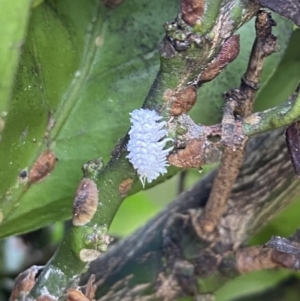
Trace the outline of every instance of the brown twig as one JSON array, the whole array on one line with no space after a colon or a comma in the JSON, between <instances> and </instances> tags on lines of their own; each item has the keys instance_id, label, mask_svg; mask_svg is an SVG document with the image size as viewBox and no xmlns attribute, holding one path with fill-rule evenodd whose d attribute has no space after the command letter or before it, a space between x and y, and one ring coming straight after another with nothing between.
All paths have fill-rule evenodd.
<instances>
[{"instance_id":1,"label":"brown twig","mask_svg":"<svg viewBox=\"0 0 300 301\"><path fill-rule=\"evenodd\" d=\"M237 269L238 269L240 273L246 273L252 271L260 270L265 269L275 268L279 266L277 263L272 260L272 254L273 250L268 248L264 248L260 246L253 246L255 247L250 247L242 249L237 251L236 255L236 259Z\"/></svg>"},{"instance_id":2,"label":"brown twig","mask_svg":"<svg viewBox=\"0 0 300 301\"><path fill-rule=\"evenodd\" d=\"M238 175L243 159L247 138L243 135L236 116L246 117L251 114L256 92L258 88L263 65L265 58L277 50L276 37L271 34L271 28L276 24L269 14L263 10L258 13L255 24L256 30L256 37L250 57L247 70L241 81L240 89L232 89L224 95L225 101L222 124L223 125L222 136L222 141L225 146L224 151L218 173L214 181L211 193L203 215L195 222L200 224L200 228L195 224L195 228L200 230L200 235L211 239L213 233L218 225L221 218L226 209L226 205L233 185Z\"/></svg>"},{"instance_id":3,"label":"brown twig","mask_svg":"<svg viewBox=\"0 0 300 301\"><path fill-rule=\"evenodd\" d=\"M239 250L236 254L237 269L242 273L245 273L251 271L265 269L280 267L296 270L300 270L300 252L299 235L300 233L298 229L295 234L289 239L277 236L273 236L262 248L261 246L255 247L251 247Z\"/></svg>"}]
</instances>

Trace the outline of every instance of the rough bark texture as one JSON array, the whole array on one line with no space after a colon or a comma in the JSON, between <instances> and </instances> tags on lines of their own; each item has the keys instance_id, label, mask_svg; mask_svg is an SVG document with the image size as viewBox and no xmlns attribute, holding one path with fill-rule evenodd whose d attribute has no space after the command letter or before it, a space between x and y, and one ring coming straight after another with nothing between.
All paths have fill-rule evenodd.
<instances>
[{"instance_id":1,"label":"rough bark texture","mask_svg":"<svg viewBox=\"0 0 300 301\"><path fill-rule=\"evenodd\" d=\"M299 1L287 0L259 0L258 2L263 6L268 8L277 13L291 20L298 26L300 26L300 10Z\"/></svg>"},{"instance_id":2,"label":"rough bark texture","mask_svg":"<svg viewBox=\"0 0 300 301\"><path fill-rule=\"evenodd\" d=\"M264 134L250 140L242 169L234 186L226 211L218 228L219 237L212 242L205 241L197 235L195 217L199 217L208 198L215 172L211 173L198 183L190 190L183 193L160 214L130 237L119 242L92 264L87 274L95 274L98 287L97 296L101 301L108 300L173 300L183 295L197 296L214 290L227 280L239 274L236 259L236 253L249 237L264 225L277 213L294 199L295 195L299 193L300 188L294 174L284 142L283 129ZM214 277L213 286L208 289L201 285ZM86 283L87 279L85 275L81 282ZM197 287L197 279L202 281Z\"/></svg>"}]
</instances>

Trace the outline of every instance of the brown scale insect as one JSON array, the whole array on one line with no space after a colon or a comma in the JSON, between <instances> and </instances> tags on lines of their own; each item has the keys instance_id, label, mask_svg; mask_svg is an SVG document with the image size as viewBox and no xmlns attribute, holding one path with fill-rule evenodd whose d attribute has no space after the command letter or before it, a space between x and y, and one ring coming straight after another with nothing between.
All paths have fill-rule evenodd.
<instances>
[{"instance_id":1,"label":"brown scale insect","mask_svg":"<svg viewBox=\"0 0 300 301\"><path fill-rule=\"evenodd\" d=\"M88 178L81 179L81 181L77 189L73 205L73 226L82 226L90 222L94 215L97 210L98 204L98 191L96 183L92 180Z\"/></svg>"},{"instance_id":2,"label":"brown scale insect","mask_svg":"<svg viewBox=\"0 0 300 301\"><path fill-rule=\"evenodd\" d=\"M92 274L89 279L86 285L85 286L85 291L84 295L79 289L81 288L71 288L67 290L68 294L68 298L67 301L90 301L94 300L96 289L97 291L97 285L94 284L95 280L95 276L96 275Z\"/></svg>"},{"instance_id":3,"label":"brown scale insect","mask_svg":"<svg viewBox=\"0 0 300 301\"><path fill-rule=\"evenodd\" d=\"M191 139L184 149L181 149L176 152L178 153L171 154L168 158L169 163L174 166L182 168L201 168L201 166L205 163L203 150L204 142L200 140L195 139Z\"/></svg>"},{"instance_id":4,"label":"brown scale insect","mask_svg":"<svg viewBox=\"0 0 300 301\"><path fill-rule=\"evenodd\" d=\"M89 299L80 291L76 289L72 288L68 290L68 297L67 301L90 301L90 299Z\"/></svg>"},{"instance_id":5,"label":"brown scale insect","mask_svg":"<svg viewBox=\"0 0 300 301\"><path fill-rule=\"evenodd\" d=\"M52 151L48 150L47 150L41 154L35 162L29 173L28 179L30 184L40 182L46 178L54 168L56 163L57 159Z\"/></svg>"},{"instance_id":6,"label":"brown scale insect","mask_svg":"<svg viewBox=\"0 0 300 301\"><path fill-rule=\"evenodd\" d=\"M120 183L118 190L119 188L119 192L122 197L125 197L132 187L133 181L131 178L128 178L124 180Z\"/></svg>"},{"instance_id":7,"label":"brown scale insect","mask_svg":"<svg viewBox=\"0 0 300 301\"><path fill-rule=\"evenodd\" d=\"M204 0L182 0L181 3L181 9L183 18L188 25L193 26L196 22L199 18L200 19L204 12L205 6Z\"/></svg>"},{"instance_id":8,"label":"brown scale insect","mask_svg":"<svg viewBox=\"0 0 300 301\"><path fill-rule=\"evenodd\" d=\"M170 110L170 112L173 116L177 116L183 113L187 113L194 105L196 101L197 97L197 91L195 86L187 86L180 91L176 93L175 92L172 98L171 97L172 102Z\"/></svg>"},{"instance_id":9,"label":"brown scale insect","mask_svg":"<svg viewBox=\"0 0 300 301\"><path fill-rule=\"evenodd\" d=\"M204 71L203 71L198 79L198 84L199 84L210 81L216 77L228 64L234 60L235 60L239 53L240 47L240 39L239 35L233 35L225 41L221 48L219 53L217 56Z\"/></svg>"}]
</instances>

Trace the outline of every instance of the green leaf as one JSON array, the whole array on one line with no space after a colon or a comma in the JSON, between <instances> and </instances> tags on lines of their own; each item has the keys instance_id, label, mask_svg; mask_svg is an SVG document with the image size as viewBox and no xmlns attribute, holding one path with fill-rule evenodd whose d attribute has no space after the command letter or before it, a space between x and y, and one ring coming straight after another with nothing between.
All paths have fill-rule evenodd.
<instances>
[{"instance_id":1,"label":"green leaf","mask_svg":"<svg viewBox=\"0 0 300 301\"><path fill-rule=\"evenodd\" d=\"M48 0L33 9L26 42L15 85L13 97L11 101L0 146L0 153L6 155L0 157L0 209L4 217L0 228L1 237L34 229L53 222L70 218L73 199L78 182L82 176L81 165L92 158L102 157L106 163L114 146L127 131L129 126L129 112L141 105L158 69L158 47L163 35L163 23L173 18L179 5L173 1L148 1L144 0L126 1L120 6L111 10L104 7L100 1L88 1L72 0L60 1ZM40 154L49 147L58 160L53 171L44 181L32 184L22 184L18 179L19 171L30 170Z\"/></svg>"},{"instance_id":2,"label":"green leaf","mask_svg":"<svg viewBox=\"0 0 300 301\"><path fill-rule=\"evenodd\" d=\"M24 39L32 1L28 0L21 1L17 0L1 0L0 3L1 8L0 13L0 34L1 38L0 49L0 119L0 136L5 124L5 118L9 106L9 102L12 92L13 82L17 68L22 46L24 42Z\"/></svg>"},{"instance_id":3,"label":"green leaf","mask_svg":"<svg viewBox=\"0 0 300 301\"><path fill-rule=\"evenodd\" d=\"M129 197L123 202L118 211L112 223L110 228L110 232L112 235L121 236L121 237L126 236L134 232L138 228L142 226L145 222L156 215L161 209L159 205L152 202L153 201L142 191Z\"/></svg>"},{"instance_id":4,"label":"green leaf","mask_svg":"<svg viewBox=\"0 0 300 301\"><path fill-rule=\"evenodd\" d=\"M249 294L252 294L262 292L273 287L285 278L291 275L291 271L283 269L273 271L275 270L264 270L252 272L242 275L227 283L215 292L216 301L228 301L232 300L236 298L240 298Z\"/></svg>"}]
</instances>

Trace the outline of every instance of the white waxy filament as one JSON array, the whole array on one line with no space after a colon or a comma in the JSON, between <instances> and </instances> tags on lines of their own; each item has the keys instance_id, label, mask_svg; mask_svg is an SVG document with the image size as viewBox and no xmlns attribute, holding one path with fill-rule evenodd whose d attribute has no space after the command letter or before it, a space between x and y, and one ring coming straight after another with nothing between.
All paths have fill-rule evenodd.
<instances>
[{"instance_id":1,"label":"white waxy filament","mask_svg":"<svg viewBox=\"0 0 300 301\"><path fill-rule=\"evenodd\" d=\"M170 138L165 138L168 133L165 121L161 121L162 117L156 111L145 109L136 109L130 113L131 117L130 120L132 125L129 134L130 138L127 147L129 153L127 157L137 171L137 172L144 188L146 182L150 183L161 175L166 173L167 171L166 167L168 166L167 157L169 153L173 148L163 149L168 141L174 141Z\"/></svg>"}]
</instances>

